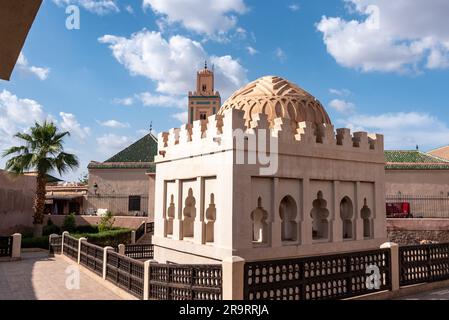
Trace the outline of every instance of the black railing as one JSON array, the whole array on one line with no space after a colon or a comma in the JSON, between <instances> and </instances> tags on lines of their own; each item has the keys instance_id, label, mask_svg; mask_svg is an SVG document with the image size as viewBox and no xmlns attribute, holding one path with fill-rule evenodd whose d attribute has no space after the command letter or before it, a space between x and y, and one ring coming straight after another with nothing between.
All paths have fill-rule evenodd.
<instances>
[{"instance_id":1,"label":"black railing","mask_svg":"<svg viewBox=\"0 0 449 320\"><path fill-rule=\"evenodd\" d=\"M221 265L185 265L163 264L150 264L150 288L149 297L153 299L164 300L222 300L222 269Z\"/></svg>"},{"instance_id":2,"label":"black railing","mask_svg":"<svg viewBox=\"0 0 449 320\"><path fill-rule=\"evenodd\" d=\"M135 259L153 259L154 255L154 249L152 244L135 244L131 245L126 245L125 248L125 255L128 257Z\"/></svg>"},{"instance_id":3,"label":"black railing","mask_svg":"<svg viewBox=\"0 0 449 320\"><path fill-rule=\"evenodd\" d=\"M104 248L91 244L86 241L82 241L80 249L80 264L83 265L97 274L102 276L103 272L103 256Z\"/></svg>"},{"instance_id":4,"label":"black railing","mask_svg":"<svg viewBox=\"0 0 449 320\"><path fill-rule=\"evenodd\" d=\"M12 249L13 241L13 237L9 236L5 237L0 237L0 257L11 257L12 255Z\"/></svg>"},{"instance_id":5,"label":"black railing","mask_svg":"<svg viewBox=\"0 0 449 320\"><path fill-rule=\"evenodd\" d=\"M71 258L76 261L78 260L78 239L75 238L68 235L64 235L63 240L64 238L63 254Z\"/></svg>"},{"instance_id":6,"label":"black railing","mask_svg":"<svg viewBox=\"0 0 449 320\"><path fill-rule=\"evenodd\" d=\"M403 286L427 282L432 282L445 280L449 279L449 243L444 243L440 244L419 245L407 246L403 246L399 247L400 286Z\"/></svg>"},{"instance_id":7,"label":"black railing","mask_svg":"<svg viewBox=\"0 0 449 320\"><path fill-rule=\"evenodd\" d=\"M140 299L143 299L144 285L144 263L127 257L114 252L112 250L107 252L106 279Z\"/></svg>"},{"instance_id":8,"label":"black railing","mask_svg":"<svg viewBox=\"0 0 449 320\"><path fill-rule=\"evenodd\" d=\"M249 300L313 300L342 299L391 289L391 254L389 248L370 251L349 253L344 254L303 258L245 263L244 272L244 299Z\"/></svg>"},{"instance_id":9,"label":"black railing","mask_svg":"<svg viewBox=\"0 0 449 320\"><path fill-rule=\"evenodd\" d=\"M146 233L153 234L154 234L154 222L147 222L146 225Z\"/></svg>"},{"instance_id":10,"label":"black railing","mask_svg":"<svg viewBox=\"0 0 449 320\"><path fill-rule=\"evenodd\" d=\"M55 254L59 254L61 253L62 243L62 236L58 235L59 236L53 236L49 238L49 252L51 255Z\"/></svg>"},{"instance_id":11,"label":"black railing","mask_svg":"<svg viewBox=\"0 0 449 320\"><path fill-rule=\"evenodd\" d=\"M137 241L145 235L145 227L146 229L145 225L147 224L143 223L136 229L135 234L135 241Z\"/></svg>"},{"instance_id":12,"label":"black railing","mask_svg":"<svg viewBox=\"0 0 449 320\"><path fill-rule=\"evenodd\" d=\"M410 204L410 214L415 218L449 218L449 194L442 195L386 195L386 203L403 203L405 202Z\"/></svg>"}]
</instances>

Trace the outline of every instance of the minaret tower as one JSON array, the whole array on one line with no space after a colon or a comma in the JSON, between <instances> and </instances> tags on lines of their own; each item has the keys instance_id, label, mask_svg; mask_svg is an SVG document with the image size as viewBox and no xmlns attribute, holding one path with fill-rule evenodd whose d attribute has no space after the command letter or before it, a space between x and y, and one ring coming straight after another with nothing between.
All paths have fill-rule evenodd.
<instances>
[{"instance_id":1,"label":"minaret tower","mask_svg":"<svg viewBox=\"0 0 449 320\"><path fill-rule=\"evenodd\" d=\"M214 72L208 69L206 61L204 69L197 72L197 77L196 92L189 92L188 115L188 123L191 124L197 120L207 120L207 116L208 117L216 113L219 109L221 105L221 99L220 95L218 91L214 92Z\"/></svg>"}]
</instances>

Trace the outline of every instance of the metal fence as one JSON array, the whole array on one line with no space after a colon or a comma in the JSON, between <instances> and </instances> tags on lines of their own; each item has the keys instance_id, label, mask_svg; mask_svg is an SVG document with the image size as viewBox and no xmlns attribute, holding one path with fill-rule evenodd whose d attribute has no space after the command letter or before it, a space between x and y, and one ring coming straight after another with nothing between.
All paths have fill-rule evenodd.
<instances>
[{"instance_id":1,"label":"metal fence","mask_svg":"<svg viewBox=\"0 0 449 320\"><path fill-rule=\"evenodd\" d=\"M78 244L79 240L75 238L68 235L64 235L63 240L64 238L63 254L71 258L76 261L78 260Z\"/></svg>"},{"instance_id":2,"label":"metal fence","mask_svg":"<svg viewBox=\"0 0 449 320\"><path fill-rule=\"evenodd\" d=\"M101 209L105 209L112 212L115 216L148 216L149 210L148 212L149 196L147 195L135 195L135 196L115 194L100 194L96 195L89 195L84 210L86 214L94 214L96 210ZM140 200L136 200L137 196Z\"/></svg>"},{"instance_id":3,"label":"metal fence","mask_svg":"<svg viewBox=\"0 0 449 320\"><path fill-rule=\"evenodd\" d=\"M137 241L141 238L146 234L154 234L154 222L143 222L136 231L136 236L135 240Z\"/></svg>"},{"instance_id":4,"label":"metal fence","mask_svg":"<svg viewBox=\"0 0 449 320\"><path fill-rule=\"evenodd\" d=\"M222 300L222 265L186 265L164 264L151 264L150 269L150 288L149 297L153 299L166 300Z\"/></svg>"},{"instance_id":5,"label":"metal fence","mask_svg":"<svg viewBox=\"0 0 449 320\"><path fill-rule=\"evenodd\" d=\"M144 285L144 262L139 261L119 254L112 251L108 251L106 261L106 279L140 299L143 299Z\"/></svg>"},{"instance_id":6,"label":"metal fence","mask_svg":"<svg viewBox=\"0 0 449 320\"><path fill-rule=\"evenodd\" d=\"M445 195L386 195L386 203L400 203L405 202L410 204L410 212L414 218L449 218L449 194Z\"/></svg>"},{"instance_id":7,"label":"metal fence","mask_svg":"<svg viewBox=\"0 0 449 320\"><path fill-rule=\"evenodd\" d=\"M389 248L377 250L336 255L294 259L254 262L246 263L244 269L244 299L249 300L312 300L341 299L391 289L391 254ZM379 270L379 287L367 287L367 269L373 266Z\"/></svg>"},{"instance_id":8,"label":"metal fence","mask_svg":"<svg viewBox=\"0 0 449 320\"><path fill-rule=\"evenodd\" d=\"M104 249L96 245L91 244L86 241L82 241L80 248L80 264L83 265L97 274L102 276L103 272L103 257Z\"/></svg>"},{"instance_id":9,"label":"metal fence","mask_svg":"<svg viewBox=\"0 0 449 320\"><path fill-rule=\"evenodd\" d=\"M12 236L9 236L5 237L0 237L0 257L11 257L12 255L12 250L13 238Z\"/></svg>"},{"instance_id":10,"label":"metal fence","mask_svg":"<svg viewBox=\"0 0 449 320\"><path fill-rule=\"evenodd\" d=\"M49 253L52 255L61 253L62 243L62 236L58 235L59 236L51 236L49 239Z\"/></svg>"},{"instance_id":11,"label":"metal fence","mask_svg":"<svg viewBox=\"0 0 449 320\"><path fill-rule=\"evenodd\" d=\"M408 246L403 246L399 247L400 286L404 286L426 282L434 282L449 279L449 243L443 243L441 244L418 245Z\"/></svg>"},{"instance_id":12,"label":"metal fence","mask_svg":"<svg viewBox=\"0 0 449 320\"><path fill-rule=\"evenodd\" d=\"M143 259L148 260L153 259L154 255L154 246L151 244L133 244L131 245L125 245L125 255L128 257L139 260Z\"/></svg>"}]
</instances>

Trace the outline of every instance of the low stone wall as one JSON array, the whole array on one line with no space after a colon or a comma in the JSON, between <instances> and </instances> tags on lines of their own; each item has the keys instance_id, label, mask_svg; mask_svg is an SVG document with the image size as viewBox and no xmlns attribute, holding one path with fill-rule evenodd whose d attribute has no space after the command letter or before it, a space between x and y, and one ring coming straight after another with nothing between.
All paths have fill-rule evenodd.
<instances>
[{"instance_id":1,"label":"low stone wall","mask_svg":"<svg viewBox=\"0 0 449 320\"><path fill-rule=\"evenodd\" d=\"M388 237L390 241L397 243L400 245L409 245L418 244L423 240L428 240L440 242L449 242L449 219L431 219L425 218L423 219L387 219L387 227Z\"/></svg>"},{"instance_id":2,"label":"low stone wall","mask_svg":"<svg viewBox=\"0 0 449 320\"><path fill-rule=\"evenodd\" d=\"M114 226L123 228L136 229L140 226L143 221L149 222L149 218L143 217L129 217L117 216L113 218L115 219ZM76 224L77 226L96 225L100 222L101 217L95 216L75 216ZM44 221L45 225L50 217L54 224L58 226L62 226L65 216L66 215L46 215Z\"/></svg>"}]
</instances>

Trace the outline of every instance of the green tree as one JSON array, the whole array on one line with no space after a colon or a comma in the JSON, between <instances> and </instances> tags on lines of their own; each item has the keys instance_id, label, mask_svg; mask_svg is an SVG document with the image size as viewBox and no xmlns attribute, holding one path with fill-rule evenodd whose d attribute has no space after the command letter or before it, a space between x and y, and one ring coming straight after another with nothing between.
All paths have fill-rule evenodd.
<instances>
[{"instance_id":1,"label":"green tree","mask_svg":"<svg viewBox=\"0 0 449 320\"><path fill-rule=\"evenodd\" d=\"M5 169L16 174L23 174L24 172L37 171L37 180L36 193L33 207L34 211L33 222L35 226L35 236L40 236L42 233L42 226L44 217L46 186L46 176L52 171L56 171L62 174L66 172L70 169L76 169L79 165L78 159L75 155L64 152L63 141L65 137L70 136L70 132L62 132L51 122L44 121L42 124L36 122L34 126L30 128L30 133L18 133L14 136L24 143L19 146L15 146L8 149L3 152L3 157L13 156L6 162Z\"/></svg>"}]
</instances>

